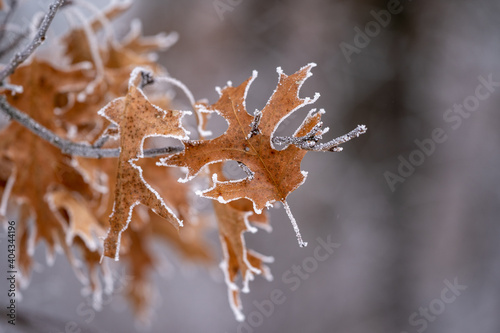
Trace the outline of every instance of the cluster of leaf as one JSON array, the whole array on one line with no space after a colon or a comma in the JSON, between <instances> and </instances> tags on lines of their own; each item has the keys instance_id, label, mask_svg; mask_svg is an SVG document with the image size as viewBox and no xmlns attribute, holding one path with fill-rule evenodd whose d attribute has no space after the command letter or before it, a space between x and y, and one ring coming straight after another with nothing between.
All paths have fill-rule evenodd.
<instances>
[{"instance_id":1,"label":"cluster of leaf","mask_svg":"<svg viewBox=\"0 0 500 333\"><path fill-rule=\"evenodd\" d=\"M42 240L45 244L49 264L53 261L56 252L64 252L74 268L77 275L93 292L95 306L99 306L101 290L112 291L111 274L105 263L99 264L102 254L102 241L109 226L109 219L115 199L114 188L123 181L121 174L117 177L119 161L115 159L90 159L66 155L17 122L12 122L0 132L0 191L1 205L0 216L16 220L18 245L17 262L25 285L29 279L35 248ZM164 74L165 70L155 62L154 52L165 49L175 40L175 35L142 36L140 25L134 23L129 34L119 41L108 35L102 41L96 42L96 33L106 25L100 20L94 19L50 42L64 45L64 54L57 63L34 56L18 68L9 78L10 84L22 87L22 93L3 92L9 103L58 135L73 141L94 143L105 132L109 122L98 114L99 109L115 98L127 94L130 73L137 66L145 66L156 73ZM149 273L158 263L150 244L154 238L174 246L184 257L205 262L212 260L211 251L202 237L202 224L190 209L190 187L177 182L176 170L158 167L150 160L142 164L144 172L155 179L155 186L176 215L186 221L186 227L180 232L157 216L145 210L134 215L131 227L121 244L122 260L128 263L130 280L127 292L138 314L144 317L150 298ZM103 13L108 20L123 12L128 7L115 5L106 9ZM165 95L157 97L157 103L168 107L169 99ZM118 147L116 140L109 140L104 147ZM103 289L100 281L108 283Z\"/></svg>"},{"instance_id":2,"label":"cluster of leaf","mask_svg":"<svg viewBox=\"0 0 500 333\"><path fill-rule=\"evenodd\" d=\"M249 249L245 246L244 233L257 231L256 227L271 230L264 209L282 201L292 221L300 244L305 246L286 202L287 196L304 182L307 174L299 169L307 150L313 150L325 130L321 129L321 111L312 110L283 149L275 149L272 136L282 120L301 107L314 102L318 98L298 98L300 87L310 74L313 63L288 76L279 69L279 83L265 107L251 115L247 112L245 102L247 93L256 73L236 88L230 84L219 90L219 100L211 105L202 102L193 104L199 132L196 140L191 138L182 119L189 112L172 110L169 91L152 90L146 94L146 86L157 86L157 78L168 77L166 70L156 63L154 53L171 45L175 35L142 36L140 26L135 24L128 35L119 41L114 37L107 22L125 10L127 6L115 5L104 10L103 15L82 24L53 42L64 46L64 53L56 63L33 56L10 76L9 84L22 87L22 92L2 91L9 103L61 137L76 142L85 142L94 147L120 148L119 158L93 159L67 155L14 121L0 132L0 216L17 220L18 268L28 280L36 246L43 240L51 261L57 251L63 251L73 266L78 277L91 288L97 306L102 288L99 275L109 284L111 280L104 256L127 262L132 280L128 286L128 294L138 315L145 316L150 298L149 272L157 265L157 254L150 245L153 238L171 245L187 258L209 263L213 256L203 237L207 217L197 211L191 200L194 192L191 180L201 172L209 177L211 188L195 193L212 201L224 256L221 264L228 286L230 303L237 319L243 320L237 280L241 276L244 293L255 274L271 278L267 265L271 259ZM181 140L184 146L182 151L158 159L144 157L144 150L155 145L148 137L169 137ZM205 140L207 117L215 112L228 122L228 130L219 137ZM226 161L237 161L248 177L233 181L224 175L223 168ZM179 170L187 171L186 177L177 181ZM103 290L112 290L107 284Z\"/></svg>"}]
</instances>

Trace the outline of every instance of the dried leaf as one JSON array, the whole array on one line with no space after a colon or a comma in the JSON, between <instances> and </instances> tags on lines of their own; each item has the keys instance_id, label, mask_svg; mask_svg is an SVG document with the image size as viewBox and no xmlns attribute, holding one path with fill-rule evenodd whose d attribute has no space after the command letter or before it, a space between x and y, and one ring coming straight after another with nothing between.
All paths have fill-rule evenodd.
<instances>
[{"instance_id":1,"label":"dried leaf","mask_svg":"<svg viewBox=\"0 0 500 333\"><path fill-rule=\"evenodd\" d=\"M104 255L118 259L119 251L118 251L121 233L126 229L131 219L133 208L140 203L149 207L156 213L166 219L175 226L182 224L159 195L144 179L142 175L142 169L134 163L143 156L143 143L145 138L155 136L167 136L182 139L186 137L186 133L181 124L184 113L172 111L165 111L150 103L144 94L136 85L143 69L137 68L131 75L128 94L124 97L115 99L102 109L99 113L118 126L120 131L120 141L121 153L120 153L115 192L115 203L113 212L110 218L110 227L104 243Z\"/></svg>"},{"instance_id":2,"label":"dried leaf","mask_svg":"<svg viewBox=\"0 0 500 333\"><path fill-rule=\"evenodd\" d=\"M105 235L104 229L94 215L89 209L86 203L83 199L76 196L63 189L58 189L47 194L47 199L53 211L59 212L58 216L62 221L66 238L66 245L71 246L75 237L80 237L90 251L97 251L99 247L99 239Z\"/></svg>"},{"instance_id":3,"label":"dried leaf","mask_svg":"<svg viewBox=\"0 0 500 333\"><path fill-rule=\"evenodd\" d=\"M140 24L133 24L129 35L125 37L123 41L117 41L113 39L106 39L105 45L98 45L96 35L103 27L101 17L95 17L81 27L74 28L62 38L62 43L66 49L66 55L72 64L77 64L83 62L91 63L95 71L92 93L80 94L79 96L69 95L62 98L60 117L69 132L71 139L77 139L91 141L102 133L109 124L104 118L97 116L97 111L104 105L115 98L125 95L128 89L127 83L131 72L136 66L144 66L157 73L163 73L164 69L155 62L154 52L166 49L170 45L168 41L173 39L169 35L143 36ZM103 14L109 21L123 13L130 5L119 3L113 3L107 8L103 10ZM112 29L108 25L105 29Z\"/></svg>"},{"instance_id":4,"label":"dried leaf","mask_svg":"<svg viewBox=\"0 0 500 333\"><path fill-rule=\"evenodd\" d=\"M92 72L84 66L75 65L67 68L59 68L53 64L33 57L32 62L26 63L16 69L16 70L9 78L11 84L24 87L22 93L11 93L7 94L8 102L13 106L27 114L41 124L51 130L55 131L59 130L58 124L54 120L54 111L58 106L60 96L69 92L81 92L92 80Z\"/></svg>"},{"instance_id":5,"label":"dried leaf","mask_svg":"<svg viewBox=\"0 0 500 333\"><path fill-rule=\"evenodd\" d=\"M252 225L257 225L265 229L270 230L268 223L267 214L257 214L253 211L252 202L246 199L240 199L224 204L214 201L212 202L217 219L224 258L220 265L224 273L229 295L229 299L231 307L237 319L241 321L245 318L242 311L242 306L239 294L240 289L236 283L237 277L241 274L243 285L242 292L249 292L249 281L254 280L254 274L259 275L263 275L268 279L272 278L269 268L264 264L274 260L270 257L266 257L255 252L247 249L244 238L244 232L250 232L254 233L258 230ZM222 163L210 164L210 172L217 174L219 179L226 181L222 171Z\"/></svg>"},{"instance_id":6,"label":"dried leaf","mask_svg":"<svg viewBox=\"0 0 500 333\"><path fill-rule=\"evenodd\" d=\"M191 190L188 184L177 182L178 176L175 176L177 169L160 167L156 165L156 159L143 159L137 163L144 171L144 177L147 182L154 182L158 189L158 192L165 202L183 222L183 227L179 229L167 223L157 215L150 212L148 224L152 230L152 236L170 245L186 259L192 261L205 262L209 262L213 260L213 256L209 246L203 238L203 232L206 227L204 222L200 220L192 206L189 198Z\"/></svg>"},{"instance_id":7,"label":"dried leaf","mask_svg":"<svg viewBox=\"0 0 500 333\"><path fill-rule=\"evenodd\" d=\"M12 122L0 132L0 160L11 163L9 181L4 188L1 205L6 206L8 201L13 204L17 201L22 203L22 215L19 219L19 254L18 258L23 274L27 277L31 263L29 256L33 255L35 245L41 240L46 241L49 261L53 260L55 251L65 247L64 227L58 219L47 201L47 193L56 188L61 188L77 192L87 198L93 197L92 191L79 172L74 168L72 158L63 154L56 148L17 123ZM86 70L76 67L66 69L58 68L46 62L35 59L20 66L10 78L12 84L23 86L23 93L7 94L8 103L21 110L46 127L57 132L58 128L53 119L53 111L57 94L66 91L77 91L85 86L89 81ZM5 213L5 206L1 213Z\"/></svg>"},{"instance_id":8,"label":"dried leaf","mask_svg":"<svg viewBox=\"0 0 500 333\"><path fill-rule=\"evenodd\" d=\"M192 179L205 165L220 161L233 160L243 163L250 174L247 178L236 181L218 181L217 174L213 175L214 187L199 194L205 197L212 198L224 203L245 197L253 202L254 209L257 214L277 201L283 202L296 232L300 245L304 247L300 234L286 202L287 196L304 182L307 174L300 170L300 164L307 151L292 145L280 151L276 150L271 140L274 132L282 120L302 106L313 103L319 96L312 99L298 97L299 88L310 75L310 71L314 64L309 64L290 76L285 75L279 68L280 78L276 89L264 108L253 117L248 114L245 103L247 92L251 83L256 77L256 72L247 80L238 87L227 86L220 91L220 99L210 107L200 106L203 112L216 112L222 115L228 123L228 129L223 135L211 140L184 140L185 150L162 159L163 165L184 167L188 169L186 180ZM312 110L294 136L304 136L316 125L320 123L321 113ZM260 122L256 122L256 118L260 116Z\"/></svg>"}]
</instances>

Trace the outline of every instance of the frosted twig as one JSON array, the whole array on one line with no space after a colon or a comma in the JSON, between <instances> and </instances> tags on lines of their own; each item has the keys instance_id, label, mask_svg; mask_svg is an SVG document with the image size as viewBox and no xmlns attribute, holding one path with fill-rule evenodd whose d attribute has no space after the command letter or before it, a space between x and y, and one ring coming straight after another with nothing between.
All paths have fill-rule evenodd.
<instances>
[{"instance_id":1,"label":"frosted twig","mask_svg":"<svg viewBox=\"0 0 500 333\"><path fill-rule=\"evenodd\" d=\"M338 146L349 141L354 138L362 134L366 133L367 129L366 125L359 125L353 130L346 134L325 143L318 143L317 141L321 136L315 134L321 131L320 125L316 125L306 136L300 137L273 137L273 143L278 144L292 144L302 149L314 151L327 151L338 152L342 151L342 148Z\"/></svg>"},{"instance_id":2,"label":"frosted twig","mask_svg":"<svg viewBox=\"0 0 500 333\"><path fill-rule=\"evenodd\" d=\"M313 127L309 133L302 137L294 137L296 136L288 137L289 136L281 137L273 137L273 143L281 145L286 144L292 144L300 147L301 148L309 147L317 143L321 139L322 135L322 122Z\"/></svg>"},{"instance_id":3,"label":"frosted twig","mask_svg":"<svg viewBox=\"0 0 500 333\"><path fill-rule=\"evenodd\" d=\"M247 138L248 139L260 133L259 126L262 115L262 112L257 110L255 110L254 114L254 118L251 124L250 123L251 130Z\"/></svg>"},{"instance_id":4,"label":"frosted twig","mask_svg":"<svg viewBox=\"0 0 500 333\"><path fill-rule=\"evenodd\" d=\"M66 0L58 0L49 6L49 11L44 17L40 25L40 27L33 40L27 45L25 49L20 52L17 52L9 62L5 68L0 71L0 84L3 84L3 82L8 76L12 74L17 67L22 63L42 44L46 37L46 33L52 22L59 8L65 4Z\"/></svg>"},{"instance_id":5,"label":"frosted twig","mask_svg":"<svg viewBox=\"0 0 500 333\"><path fill-rule=\"evenodd\" d=\"M10 118L16 121L23 126L28 129L36 135L58 148L64 153L74 156L80 156L90 158L105 158L118 157L120 153L120 148L102 148L83 143L75 143L60 137L42 125L37 122L29 116L8 104L4 96L0 96L0 109ZM148 149L144 151L144 157L154 157L182 151L184 147L165 147L159 148Z\"/></svg>"},{"instance_id":6,"label":"frosted twig","mask_svg":"<svg viewBox=\"0 0 500 333\"><path fill-rule=\"evenodd\" d=\"M294 217L291 212L290 208L287 202L285 200L281 202L283 203L286 212L290 220L294 230L296 234L297 240L300 247L306 247L308 243L303 241L298 225Z\"/></svg>"},{"instance_id":7,"label":"frosted twig","mask_svg":"<svg viewBox=\"0 0 500 333\"><path fill-rule=\"evenodd\" d=\"M113 130L117 128L116 127L114 124L110 124L101 135L94 143L92 146L96 148L100 148L109 140L110 136L109 134L109 130Z\"/></svg>"}]
</instances>

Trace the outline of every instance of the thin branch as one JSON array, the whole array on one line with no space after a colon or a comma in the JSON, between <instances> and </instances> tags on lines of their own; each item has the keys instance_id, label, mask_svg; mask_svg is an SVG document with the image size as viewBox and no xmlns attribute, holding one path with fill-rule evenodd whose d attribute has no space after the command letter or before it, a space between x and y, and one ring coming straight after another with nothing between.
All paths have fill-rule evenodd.
<instances>
[{"instance_id":1,"label":"thin branch","mask_svg":"<svg viewBox=\"0 0 500 333\"><path fill-rule=\"evenodd\" d=\"M107 141L108 141L111 136L109 133L110 130L115 130L117 129L115 125L114 124L110 124L104 131L101 135L94 143L92 146L96 148L102 148Z\"/></svg>"},{"instance_id":2,"label":"thin branch","mask_svg":"<svg viewBox=\"0 0 500 333\"><path fill-rule=\"evenodd\" d=\"M338 152L342 151L342 148L338 146L355 138L362 134L366 133L367 129L365 125L358 125L355 129L344 135L325 143L319 143L316 141L321 137L315 134L321 130L320 126L315 126L306 136L302 137L273 137L273 143L282 145L285 144L292 144L302 149L314 151L321 151L325 152L327 151Z\"/></svg>"},{"instance_id":3,"label":"thin branch","mask_svg":"<svg viewBox=\"0 0 500 333\"><path fill-rule=\"evenodd\" d=\"M3 110L8 117L16 121L36 135L58 148L65 154L90 158L107 158L118 157L120 153L120 148L102 148L83 143L75 143L60 137L19 110L11 106L6 100L4 96L0 96L0 109ZM159 148L148 149L144 151L144 157L155 157L182 151L184 147L165 147Z\"/></svg>"},{"instance_id":4,"label":"thin branch","mask_svg":"<svg viewBox=\"0 0 500 333\"><path fill-rule=\"evenodd\" d=\"M322 121L320 123L314 126L309 133L302 137L296 137L294 136L290 137L286 136L282 137L273 137L273 143L280 145L288 144L292 144L297 146L301 148L308 147L317 143L322 137L323 132L322 129Z\"/></svg>"},{"instance_id":5,"label":"thin branch","mask_svg":"<svg viewBox=\"0 0 500 333\"><path fill-rule=\"evenodd\" d=\"M0 83L3 84L3 82L8 76L12 74L17 67L22 63L42 44L46 37L46 33L53 20L58 9L65 4L65 0L59 0L51 4L49 8L49 12L45 15L41 23L38 31L34 38L26 47L23 51L16 53L10 61L5 68L0 71Z\"/></svg>"},{"instance_id":6,"label":"thin branch","mask_svg":"<svg viewBox=\"0 0 500 333\"><path fill-rule=\"evenodd\" d=\"M256 135L260 133L259 127L261 118L262 116L262 112L257 110L255 110L254 114L254 118L251 124L250 123L251 130L247 138L247 140Z\"/></svg>"}]
</instances>

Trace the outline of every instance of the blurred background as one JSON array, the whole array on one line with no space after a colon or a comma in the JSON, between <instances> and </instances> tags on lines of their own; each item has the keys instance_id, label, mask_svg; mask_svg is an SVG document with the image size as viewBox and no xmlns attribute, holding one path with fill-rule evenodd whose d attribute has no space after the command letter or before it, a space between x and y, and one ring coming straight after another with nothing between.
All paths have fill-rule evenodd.
<instances>
[{"instance_id":1,"label":"blurred background","mask_svg":"<svg viewBox=\"0 0 500 333\"><path fill-rule=\"evenodd\" d=\"M324 122L330 129L325 141L348 132L359 124L367 125L368 133L344 145L342 153L308 153L301 166L310 173L306 182L288 200L309 247L300 249L283 207L270 210L273 233L245 234L248 247L276 259L270 266L275 279L271 283L260 277L250 283L251 293L241 295L247 322L237 323L228 303L226 286L218 266L208 270L183 263L173 252L163 254L176 268L167 275L154 275L158 290L150 328L136 326L126 301L118 294L109 297L100 312L81 314L85 300L80 294L81 287L65 258L59 255L53 267L46 267L42 249L37 257L40 264L18 307L19 320L41 332L216 332L457 333L500 333L500 176L499 138L500 74L500 1L425 1L217 0L137 1L116 27L125 31L131 18L140 17L146 35L177 30L180 41L158 58L172 76L184 82L198 99L218 100L214 86L224 86L228 79L236 85L247 79L255 68L259 73L248 94L247 110L262 109L277 84L277 65L290 74L312 61L318 65L300 92L301 97L322 94L313 107L325 108ZM313 260L318 237L326 241L328 237L339 246L323 261ZM278 133L292 133L310 109L303 108ZM268 304L272 291L280 290L283 296L270 313L259 304ZM14 332L2 318L0 331ZM295 267L303 267L301 275L291 273ZM214 253L221 259L221 249L214 245ZM2 295L7 286L1 278ZM295 276L294 284L286 279ZM29 329L18 327L19 333Z\"/></svg>"}]
</instances>

